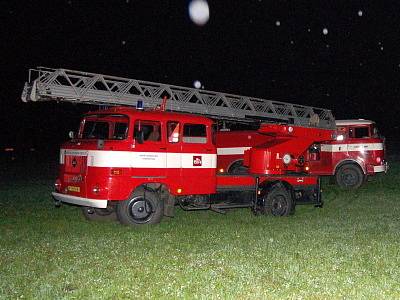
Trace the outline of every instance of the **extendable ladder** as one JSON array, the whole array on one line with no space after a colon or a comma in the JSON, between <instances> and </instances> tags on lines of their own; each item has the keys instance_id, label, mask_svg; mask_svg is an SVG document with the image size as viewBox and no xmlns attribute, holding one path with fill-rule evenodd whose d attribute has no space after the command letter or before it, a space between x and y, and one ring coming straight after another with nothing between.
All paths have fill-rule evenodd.
<instances>
[{"instance_id":1,"label":"extendable ladder","mask_svg":"<svg viewBox=\"0 0 400 300\"><path fill-rule=\"evenodd\" d=\"M21 97L23 102L34 101L50 101L50 100L102 105L114 105L135 106L138 100L143 101L144 107L153 108L162 104L163 98L167 98L167 110L205 115L214 118L229 120L246 121L263 120L267 121L284 122L297 125L331 129L335 128L335 120L330 110L326 109L275 101L192 88L105 75L64 69L54 69L42 67L29 70L29 81L25 83Z\"/></svg>"}]
</instances>

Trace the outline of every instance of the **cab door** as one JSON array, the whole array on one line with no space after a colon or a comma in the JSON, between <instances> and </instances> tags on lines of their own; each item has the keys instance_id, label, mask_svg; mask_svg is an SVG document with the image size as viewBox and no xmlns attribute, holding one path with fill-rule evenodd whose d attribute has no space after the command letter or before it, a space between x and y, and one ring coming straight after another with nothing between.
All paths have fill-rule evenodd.
<instances>
[{"instance_id":1,"label":"cab door","mask_svg":"<svg viewBox=\"0 0 400 300\"><path fill-rule=\"evenodd\" d=\"M167 178L173 193L185 195L198 194L206 194L215 193L216 187L216 177L215 173L216 167L216 148L211 139L211 124L189 123L171 120L166 123L167 139Z\"/></svg>"},{"instance_id":2,"label":"cab door","mask_svg":"<svg viewBox=\"0 0 400 300\"><path fill-rule=\"evenodd\" d=\"M136 120L134 126L135 147L134 150L134 158L131 165L132 167L132 176L139 178L158 178L162 179L166 177L167 158L166 151L165 139L162 134L163 130L161 122L152 120Z\"/></svg>"},{"instance_id":3,"label":"cab door","mask_svg":"<svg viewBox=\"0 0 400 300\"><path fill-rule=\"evenodd\" d=\"M178 193L178 190L182 191L182 145L181 130L182 126L180 121L175 120L171 120L166 122L166 142L167 152L166 171L167 181L170 187L172 193Z\"/></svg>"}]
</instances>

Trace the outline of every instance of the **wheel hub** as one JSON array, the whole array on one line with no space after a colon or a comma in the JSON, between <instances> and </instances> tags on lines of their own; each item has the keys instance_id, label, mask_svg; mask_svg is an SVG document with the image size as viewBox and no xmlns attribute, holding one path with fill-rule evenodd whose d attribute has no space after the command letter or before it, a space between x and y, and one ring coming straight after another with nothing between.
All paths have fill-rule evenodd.
<instances>
[{"instance_id":1,"label":"wheel hub","mask_svg":"<svg viewBox=\"0 0 400 300\"><path fill-rule=\"evenodd\" d=\"M287 205L286 201L284 197L279 195L280 196L276 196L273 200L272 207L272 214L277 216L282 215L284 214L287 207Z\"/></svg>"},{"instance_id":2,"label":"wheel hub","mask_svg":"<svg viewBox=\"0 0 400 300\"><path fill-rule=\"evenodd\" d=\"M353 172L349 170L346 172L344 172L343 177L342 177L345 184L349 186L354 185L356 182L356 177L354 173L355 172Z\"/></svg>"},{"instance_id":3,"label":"wheel hub","mask_svg":"<svg viewBox=\"0 0 400 300\"><path fill-rule=\"evenodd\" d=\"M139 199L133 199L130 204L129 207L129 213L132 218L136 221L139 222L146 222L151 216L153 212L151 203L145 199L141 198L137 198Z\"/></svg>"}]
</instances>

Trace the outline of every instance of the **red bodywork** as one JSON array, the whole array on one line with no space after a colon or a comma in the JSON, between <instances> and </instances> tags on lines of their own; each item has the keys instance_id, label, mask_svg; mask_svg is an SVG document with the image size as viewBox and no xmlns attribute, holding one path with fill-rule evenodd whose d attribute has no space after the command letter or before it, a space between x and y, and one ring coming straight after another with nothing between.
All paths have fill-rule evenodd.
<instances>
[{"instance_id":1,"label":"red bodywork","mask_svg":"<svg viewBox=\"0 0 400 300\"><path fill-rule=\"evenodd\" d=\"M283 182L289 186L306 188L318 186L318 177L295 172L299 169L298 155L303 152L314 142L327 139L333 133L327 130L272 124L261 126L259 134L269 134L267 144L260 148L254 146L247 154L251 173L242 177L224 174L217 175L217 151L212 130L213 121L207 118L193 115L158 111L146 111L123 107L116 107L107 110L92 112L83 117L77 138L63 144L60 153L60 176L56 183L56 192L52 194L58 201L100 208L106 208L108 201L125 201L139 185L154 184L165 186L169 193L174 196L215 194L219 191L235 191L257 189L257 183L261 185L270 182ZM282 157L288 150L291 154L291 162L286 164L282 162ZM260 156L267 163L260 163ZM263 139L255 136L255 141Z\"/></svg>"},{"instance_id":2,"label":"red bodywork","mask_svg":"<svg viewBox=\"0 0 400 300\"><path fill-rule=\"evenodd\" d=\"M82 121L78 138L63 144L60 151L60 176L56 185L57 190L62 193L82 198L109 200L126 200L138 185L157 182L166 185L172 195L211 194L216 192L216 149L212 142L211 135L212 120L198 116L156 111L143 111L130 108L113 108L111 109L88 114ZM108 134L112 133L112 124L119 122L127 122L127 131L123 139L111 139L109 135L102 140L99 148L99 139L92 139L83 137L85 122L92 120L101 120L110 124ZM140 144L134 137L135 126L140 123L143 128L152 124L158 125L159 137L155 139L149 139ZM192 134L183 132L186 124L203 126L205 136L195 137L196 133ZM178 129L170 133L176 135L176 141L172 142L167 141L167 125L173 122L179 124ZM201 185L195 183L201 178Z\"/></svg>"},{"instance_id":3,"label":"red bodywork","mask_svg":"<svg viewBox=\"0 0 400 300\"><path fill-rule=\"evenodd\" d=\"M334 175L339 166L347 162L357 163L366 175L372 175L378 172L382 172L387 170L384 149L384 139L378 136L373 122L365 120L345 120L341 121L337 121L337 129L335 135L335 139L329 138L321 140L305 151L307 143L314 139L315 134L308 128L306 133L310 133L310 139L305 138L289 140L290 145L282 142L282 148L288 153L297 153L293 156L303 159L302 168L307 167L308 174L321 175ZM244 160L244 165L248 164L247 161L246 151L254 146L260 149L277 143L286 137L281 138L277 140L271 135L266 133L261 126L260 130L232 131L221 131L216 134L216 140L218 156L218 170L226 172L231 172L236 163ZM260 155L256 159L265 164L266 155Z\"/></svg>"}]
</instances>

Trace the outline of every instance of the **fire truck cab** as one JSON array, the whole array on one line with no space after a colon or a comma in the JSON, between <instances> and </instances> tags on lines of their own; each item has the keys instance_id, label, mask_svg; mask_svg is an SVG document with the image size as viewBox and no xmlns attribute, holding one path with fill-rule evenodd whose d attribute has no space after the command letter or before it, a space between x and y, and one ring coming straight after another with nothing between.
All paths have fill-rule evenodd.
<instances>
[{"instance_id":1,"label":"fire truck cab","mask_svg":"<svg viewBox=\"0 0 400 300\"><path fill-rule=\"evenodd\" d=\"M283 143L289 144L290 139L302 140L302 147L307 148L314 142L326 139L332 135L332 130L317 129L275 124L263 127L265 131L275 134L280 140L266 148L255 148L248 152L252 173L244 175L217 174L217 152L212 120L203 116L154 110L148 111L125 107L114 107L109 109L90 112L83 117L77 135L71 134L72 139L62 145L60 152L60 171L53 194L56 204L67 203L81 206L85 216L88 220L116 217L123 224L134 225L158 223L164 215L173 216L174 206L178 205L185 210L212 209L221 213L225 208L250 207L254 212L283 216L292 213L296 204L307 203L322 205L318 176L311 176L296 167L297 161L293 153L287 154L287 148L282 148ZM257 158L262 156L270 160L270 164L261 163Z\"/></svg>"},{"instance_id":2,"label":"fire truck cab","mask_svg":"<svg viewBox=\"0 0 400 300\"><path fill-rule=\"evenodd\" d=\"M375 122L369 120L358 119L354 120L336 120L337 131L336 132L336 139L331 141L315 144L309 149L307 160L308 160L311 174L326 175L334 176L338 185L343 188L356 188L360 187L367 177L375 175L376 173L387 172L388 166L385 156L385 149L384 138L380 136Z\"/></svg>"}]
</instances>

